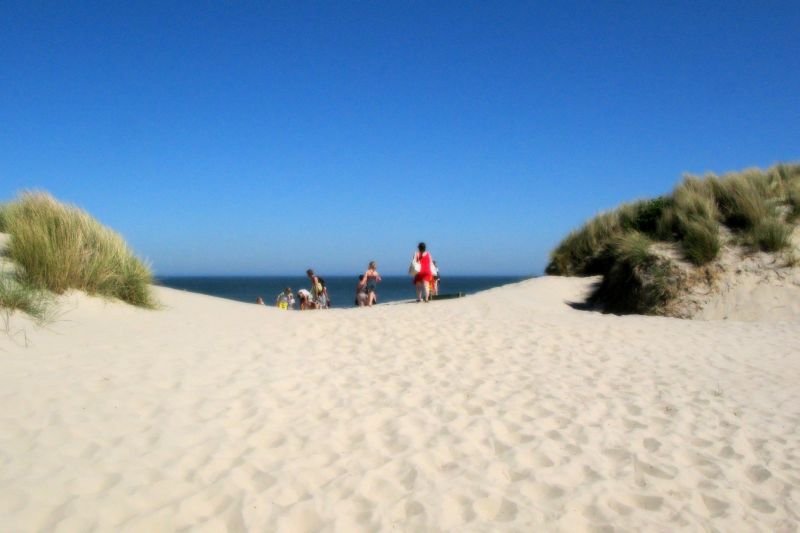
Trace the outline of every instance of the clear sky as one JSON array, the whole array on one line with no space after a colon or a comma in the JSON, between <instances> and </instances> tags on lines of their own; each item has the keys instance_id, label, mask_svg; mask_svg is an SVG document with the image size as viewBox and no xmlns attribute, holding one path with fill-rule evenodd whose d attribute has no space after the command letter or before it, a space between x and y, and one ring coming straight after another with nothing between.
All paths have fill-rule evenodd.
<instances>
[{"instance_id":1,"label":"clear sky","mask_svg":"<svg viewBox=\"0 0 800 533\"><path fill-rule=\"evenodd\" d=\"M122 234L159 274L300 274L309 266L328 274L356 273L374 258L385 273L404 273L417 241L425 240L445 274L534 274L542 272L549 250L572 228L597 212L625 201L669 191L684 172L725 171L800 159L800 1L646 2L254 2L250 1L150 2L27 2L0 1L0 200L10 199L21 189L40 188L82 207Z\"/></svg>"}]
</instances>

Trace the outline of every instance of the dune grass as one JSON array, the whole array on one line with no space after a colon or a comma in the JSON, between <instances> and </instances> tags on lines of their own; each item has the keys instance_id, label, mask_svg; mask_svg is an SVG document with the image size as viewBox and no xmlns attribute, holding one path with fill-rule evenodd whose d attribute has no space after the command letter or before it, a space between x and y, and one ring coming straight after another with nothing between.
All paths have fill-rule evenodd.
<instances>
[{"instance_id":1,"label":"dune grass","mask_svg":"<svg viewBox=\"0 0 800 533\"><path fill-rule=\"evenodd\" d=\"M742 244L754 251L776 252L788 248L791 243L792 224L800 218L800 164L782 164L765 171L754 169L718 176L710 174L703 178L688 176L667 196L625 204L614 210L602 213L568 235L552 252L546 273L560 275L602 275L615 278L603 282L619 291L625 286L624 279L633 287L640 274L649 272L643 279L656 280L654 267L658 262L644 254L644 239L676 244L686 260L698 266L706 264L716 259L723 245L721 231L724 227ZM662 299L663 294L655 290L645 298L651 303ZM639 294L631 302L644 297L640 290ZM649 308L650 304L642 306L637 304L637 308ZM611 293L606 289L603 293L607 298Z\"/></svg>"},{"instance_id":2,"label":"dune grass","mask_svg":"<svg viewBox=\"0 0 800 533\"><path fill-rule=\"evenodd\" d=\"M7 255L18 265L17 280L21 286L61 293L71 288L83 290L88 293L116 298L138 306L150 308L156 306L150 291L152 276L149 268L130 251L121 236L101 224L79 208L58 202L45 192L23 193L16 201L6 204L2 218L5 229L11 236Z\"/></svg>"},{"instance_id":3,"label":"dune grass","mask_svg":"<svg viewBox=\"0 0 800 533\"><path fill-rule=\"evenodd\" d=\"M21 283L15 279L12 275L0 273L0 308L7 313L18 310L26 313L40 323L47 322L54 308L51 295L46 291Z\"/></svg>"},{"instance_id":4,"label":"dune grass","mask_svg":"<svg viewBox=\"0 0 800 533\"><path fill-rule=\"evenodd\" d=\"M792 230L790 227L776 219L766 219L757 223L747 234L748 241L752 247L768 252L777 252L789 246Z\"/></svg>"},{"instance_id":5,"label":"dune grass","mask_svg":"<svg viewBox=\"0 0 800 533\"><path fill-rule=\"evenodd\" d=\"M605 312L624 313L655 314L673 298L675 287L674 277L669 263L652 252L653 241L643 233L633 230L609 242L598 261L606 266L602 281L594 288L588 300L591 305L600 306Z\"/></svg>"},{"instance_id":6,"label":"dune grass","mask_svg":"<svg viewBox=\"0 0 800 533\"><path fill-rule=\"evenodd\" d=\"M686 259L692 263L699 266L713 261L717 256L720 250L721 246L717 225L710 221L701 219L699 220L689 220L682 223L682 228L683 236L680 242L683 253Z\"/></svg>"},{"instance_id":7,"label":"dune grass","mask_svg":"<svg viewBox=\"0 0 800 533\"><path fill-rule=\"evenodd\" d=\"M0 233L6 233L6 222L7 204L0 203Z\"/></svg>"},{"instance_id":8,"label":"dune grass","mask_svg":"<svg viewBox=\"0 0 800 533\"><path fill-rule=\"evenodd\" d=\"M787 220L791 222L796 222L800 217L800 179L794 182L790 182L787 186L787 192L786 190L788 205L788 209Z\"/></svg>"},{"instance_id":9,"label":"dune grass","mask_svg":"<svg viewBox=\"0 0 800 533\"><path fill-rule=\"evenodd\" d=\"M696 265L704 265L717 257L721 246L718 227L719 210L712 192L707 183L693 177L689 177L673 191L674 212L671 216L672 234L676 241L680 243L685 258ZM666 228L666 221L661 225Z\"/></svg>"}]
</instances>

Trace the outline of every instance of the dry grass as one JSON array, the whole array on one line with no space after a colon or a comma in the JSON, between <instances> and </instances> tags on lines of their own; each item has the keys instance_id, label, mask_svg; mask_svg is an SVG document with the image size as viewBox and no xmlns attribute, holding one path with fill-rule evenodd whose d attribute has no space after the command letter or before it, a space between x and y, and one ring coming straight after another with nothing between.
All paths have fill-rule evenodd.
<instances>
[{"instance_id":1,"label":"dry grass","mask_svg":"<svg viewBox=\"0 0 800 533\"><path fill-rule=\"evenodd\" d=\"M70 288L83 290L90 294L97 294L117 298L138 306L153 307L154 303L150 290L152 275L148 267L131 252L122 238L116 233L105 227L79 208L60 203L45 193L25 193L17 200L5 206L4 217L5 231L11 235L8 254L18 266L17 278L21 285L61 293Z\"/></svg>"}]
</instances>

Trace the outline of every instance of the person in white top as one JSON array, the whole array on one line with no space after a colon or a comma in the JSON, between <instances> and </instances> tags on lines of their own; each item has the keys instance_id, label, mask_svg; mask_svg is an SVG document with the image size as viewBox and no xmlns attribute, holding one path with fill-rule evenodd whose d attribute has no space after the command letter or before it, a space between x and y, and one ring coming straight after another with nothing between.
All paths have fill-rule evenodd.
<instances>
[{"instance_id":1,"label":"person in white top","mask_svg":"<svg viewBox=\"0 0 800 533\"><path fill-rule=\"evenodd\" d=\"M315 309L317 308L317 304L314 301L312 294L306 289L301 289L297 291L297 295L300 301L300 310Z\"/></svg>"}]
</instances>

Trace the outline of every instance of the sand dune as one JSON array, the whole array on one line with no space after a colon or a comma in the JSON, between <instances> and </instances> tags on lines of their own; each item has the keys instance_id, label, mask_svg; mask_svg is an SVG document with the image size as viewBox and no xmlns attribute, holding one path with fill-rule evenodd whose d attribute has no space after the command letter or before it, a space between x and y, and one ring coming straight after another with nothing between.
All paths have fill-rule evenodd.
<instances>
[{"instance_id":1,"label":"sand dune","mask_svg":"<svg viewBox=\"0 0 800 533\"><path fill-rule=\"evenodd\" d=\"M0 530L5 531L343 531L796 531L800 520L800 329L798 321L769 322L695 321L636 316L620 317L575 310L564 303L579 298L592 280L545 278L503 287L460 300L321 312L292 313L161 288L155 289L166 309L150 312L73 293L62 300L60 321L38 330L17 314L0 341Z\"/></svg>"}]
</instances>

